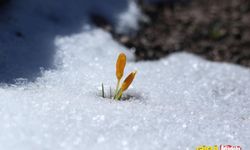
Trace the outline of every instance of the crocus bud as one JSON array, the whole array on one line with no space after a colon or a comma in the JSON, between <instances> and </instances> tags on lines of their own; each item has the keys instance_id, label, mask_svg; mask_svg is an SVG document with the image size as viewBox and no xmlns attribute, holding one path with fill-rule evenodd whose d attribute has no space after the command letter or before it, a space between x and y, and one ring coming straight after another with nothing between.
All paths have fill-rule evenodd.
<instances>
[{"instance_id":1,"label":"crocus bud","mask_svg":"<svg viewBox=\"0 0 250 150\"><path fill-rule=\"evenodd\" d=\"M127 77L122 84L121 89L123 93L128 87L129 87L133 80L137 72L138 71L134 71L130 73Z\"/></svg>"},{"instance_id":2,"label":"crocus bud","mask_svg":"<svg viewBox=\"0 0 250 150\"><path fill-rule=\"evenodd\" d=\"M122 77L124 72L124 70L126 63L126 55L124 53L120 53L117 60L116 65L116 76L119 81Z\"/></svg>"}]
</instances>

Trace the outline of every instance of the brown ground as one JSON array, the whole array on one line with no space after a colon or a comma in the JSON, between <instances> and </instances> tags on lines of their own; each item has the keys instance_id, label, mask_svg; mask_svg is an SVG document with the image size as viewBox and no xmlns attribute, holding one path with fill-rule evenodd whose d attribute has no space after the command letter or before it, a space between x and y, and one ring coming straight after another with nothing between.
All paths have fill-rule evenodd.
<instances>
[{"instance_id":1,"label":"brown ground","mask_svg":"<svg viewBox=\"0 0 250 150\"><path fill-rule=\"evenodd\" d=\"M131 37L114 34L114 37L129 48L135 48L136 52L137 60L146 60L157 59L177 51L186 51L194 53L210 60L230 62L250 67L250 0L193 0L189 3L184 5L179 3L170 6L166 3L156 5L140 4L145 14L149 17L151 21L147 23L143 23L139 32L135 36Z\"/></svg>"}]
</instances>

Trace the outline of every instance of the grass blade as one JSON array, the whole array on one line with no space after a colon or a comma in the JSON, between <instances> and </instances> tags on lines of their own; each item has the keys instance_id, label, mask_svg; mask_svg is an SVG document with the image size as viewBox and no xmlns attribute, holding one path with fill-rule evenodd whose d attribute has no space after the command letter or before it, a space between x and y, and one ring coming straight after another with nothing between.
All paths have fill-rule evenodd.
<instances>
[{"instance_id":1,"label":"grass blade","mask_svg":"<svg viewBox=\"0 0 250 150\"><path fill-rule=\"evenodd\" d=\"M104 90L104 86L102 82L102 97L105 98Z\"/></svg>"}]
</instances>

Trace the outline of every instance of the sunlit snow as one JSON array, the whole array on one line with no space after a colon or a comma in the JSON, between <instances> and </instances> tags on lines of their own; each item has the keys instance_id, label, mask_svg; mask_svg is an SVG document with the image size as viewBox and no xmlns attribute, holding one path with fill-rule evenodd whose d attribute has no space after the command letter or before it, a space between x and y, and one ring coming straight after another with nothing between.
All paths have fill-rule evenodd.
<instances>
[{"instance_id":1,"label":"sunlit snow","mask_svg":"<svg viewBox=\"0 0 250 150\"><path fill-rule=\"evenodd\" d=\"M106 150L115 149L134 150L138 149L153 150L192 150L201 145L214 145L224 144L239 145L246 149L250 146L250 70L230 64L212 63L187 53L177 53L158 61L134 62L133 53L112 39L110 34L100 29L93 28L91 24L85 23L77 33L61 35L56 35L52 42L55 48L53 62L55 69L42 70L42 76L36 78L35 82L26 82L22 80L15 84L11 85L2 84L0 88L0 150L62 150L99 149ZM120 51L127 53L128 61L125 72L133 70L139 70L132 87L124 94L132 97L127 101L117 101L101 98L99 88L103 82L108 92L110 86L114 89L116 81L115 74L115 60ZM137 21L133 20L132 24Z\"/></svg>"}]
</instances>

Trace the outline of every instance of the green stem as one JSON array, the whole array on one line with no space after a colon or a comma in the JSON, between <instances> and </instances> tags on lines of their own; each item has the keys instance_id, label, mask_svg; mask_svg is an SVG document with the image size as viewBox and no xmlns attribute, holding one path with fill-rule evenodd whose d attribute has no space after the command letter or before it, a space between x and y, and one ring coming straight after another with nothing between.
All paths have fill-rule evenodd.
<instances>
[{"instance_id":1,"label":"green stem","mask_svg":"<svg viewBox=\"0 0 250 150\"><path fill-rule=\"evenodd\" d=\"M114 100L116 96L117 95L119 86L120 84L120 80L118 80L115 91L114 96Z\"/></svg>"},{"instance_id":2,"label":"green stem","mask_svg":"<svg viewBox=\"0 0 250 150\"><path fill-rule=\"evenodd\" d=\"M115 96L114 99L119 100L120 100L123 92L122 93L121 87L118 92Z\"/></svg>"},{"instance_id":3,"label":"green stem","mask_svg":"<svg viewBox=\"0 0 250 150\"><path fill-rule=\"evenodd\" d=\"M120 89L118 93L117 99L120 100L122 96L123 93L121 89Z\"/></svg>"}]
</instances>

